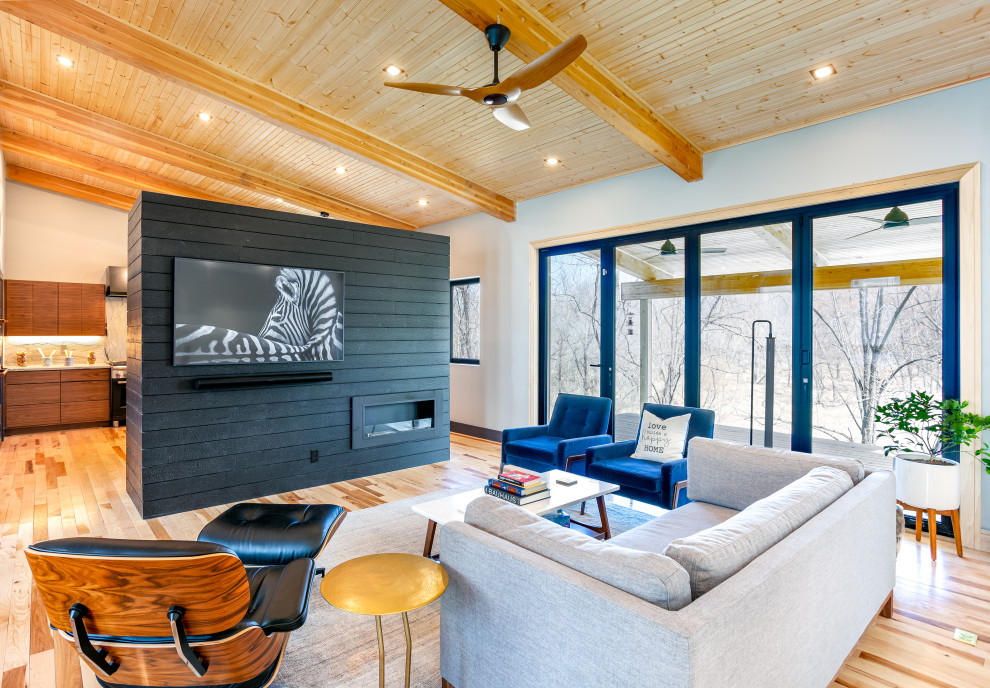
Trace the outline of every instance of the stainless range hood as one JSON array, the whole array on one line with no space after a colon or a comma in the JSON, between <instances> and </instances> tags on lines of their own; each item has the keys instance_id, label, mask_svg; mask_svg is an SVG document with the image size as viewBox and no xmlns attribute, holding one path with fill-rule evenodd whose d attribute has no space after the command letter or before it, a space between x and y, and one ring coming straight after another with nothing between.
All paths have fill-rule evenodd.
<instances>
[{"instance_id":1,"label":"stainless range hood","mask_svg":"<svg viewBox=\"0 0 990 688\"><path fill-rule=\"evenodd\" d=\"M127 297L127 274L126 267L118 266L109 266L106 271L105 276L106 296Z\"/></svg>"}]
</instances>

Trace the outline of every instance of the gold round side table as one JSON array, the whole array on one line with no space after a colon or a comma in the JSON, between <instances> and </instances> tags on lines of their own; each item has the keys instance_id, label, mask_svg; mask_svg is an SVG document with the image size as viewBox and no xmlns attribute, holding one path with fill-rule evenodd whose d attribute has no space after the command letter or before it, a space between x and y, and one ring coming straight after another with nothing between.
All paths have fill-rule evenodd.
<instances>
[{"instance_id":1,"label":"gold round side table","mask_svg":"<svg viewBox=\"0 0 990 688\"><path fill-rule=\"evenodd\" d=\"M447 588L449 575L439 563L418 555L399 553L386 553L359 557L340 564L326 574L321 584L321 594L328 603L342 610L358 614L375 615L379 655L379 687L384 688L384 646L381 619L383 615L402 614L406 641L405 687L409 688L411 668L411 635L407 612L425 606L440 597Z\"/></svg>"}]
</instances>

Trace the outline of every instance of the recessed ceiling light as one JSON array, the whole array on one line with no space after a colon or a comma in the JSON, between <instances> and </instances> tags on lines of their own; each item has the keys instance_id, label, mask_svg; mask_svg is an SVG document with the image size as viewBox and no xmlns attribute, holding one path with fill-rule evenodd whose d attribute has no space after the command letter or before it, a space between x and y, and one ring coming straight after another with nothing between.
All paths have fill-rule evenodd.
<instances>
[{"instance_id":1,"label":"recessed ceiling light","mask_svg":"<svg viewBox=\"0 0 990 688\"><path fill-rule=\"evenodd\" d=\"M555 166L559 164L560 162L559 158L553 157L549 157L545 159L545 164L549 166Z\"/></svg>"},{"instance_id":2,"label":"recessed ceiling light","mask_svg":"<svg viewBox=\"0 0 990 688\"><path fill-rule=\"evenodd\" d=\"M820 80L836 74L836 70L834 66L830 64L823 66L810 71L815 80Z\"/></svg>"},{"instance_id":3,"label":"recessed ceiling light","mask_svg":"<svg viewBox=\"0 0 990 688\"><path fill-rule=\"evenodd\" d=\"M205 112L200 112L198 116L202 121L209 121L211 120L211 116L209 113Z\"/></svg>"},{"instance_id":4,"label":"recessed ceiling light","mask_svg":"<svg viewBox=\"0 0 990 688\"><path fill-rule=\"evenodd\" d=\"M429 201L427 199L423 198L418 200L418 205L423 206L424 206L428 205Z\"/></svg>"},{"instance_id":5,"label":"recessed ceiling light","mask_svg":"<svg viewBox=\"0 0 990 688\"><path fill-rule=\"evenodd\" d=\"M281 198L277 197L273 199L279 203L284 203L284 200Z\"/></svg>"},{"instance_id":6,"label":"recessed ceiling light","mask_svg":"<svg viewBox=\"0 0 990 688\"><path fill-rule=\"evenodd\" d=\"M397 76L402 73L402 69L395 65L388 65L384 71L391 76Z\"/></svg>"},{"instance_id":7,"label":"recessed ceiling light","mask_svg":"<svg viewBox=\"0 0 990 688\"><path fill-rule=\"evenodd\" d=\"M338 166L334 169L336 173L341 175L346 173L346 168L343 166Z\"/></svg>"},{"instance_id":8,"label":"recessed ceiling light","mask_svg":"<svg viewBox=\"0 0 990 688\"><path fill-rule=\"evenodd\" d=\"M66 56L59 55L57 58L57 62L61 65L65 67L72 67L73 63L72 59Z\"/></svg>"}]
</instances>

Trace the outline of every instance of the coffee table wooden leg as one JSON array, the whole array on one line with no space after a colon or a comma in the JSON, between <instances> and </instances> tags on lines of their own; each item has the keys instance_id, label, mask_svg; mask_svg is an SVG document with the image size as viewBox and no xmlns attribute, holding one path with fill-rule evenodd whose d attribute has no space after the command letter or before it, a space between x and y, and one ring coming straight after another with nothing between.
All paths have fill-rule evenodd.
<instances>
[{"instance_id":1,"label":"coffee table wooden leg","mask_svg":"<svg viewBox=\"0 0 990 688\"><path fill-rule=\"evenodd\" d=\"M611 538L610 524L609 524L604 496L600 496L596 498L601 524L602 531L604 534L604 539L607 540Z\"/></svg>"},{"instance_id":2,"label":"coffee table wooden leg","mask_svg":"<svg viewBox=\"0 0 990 688\"><path fill-rule=\"evenodd\" d=\"M379 688L384 688L385 684L384 677L384 648L381 617L376 615L376 624L379 658Z\"/></svg>"},{"instance_id":3,"label":"coffee table wooden leg","mask_svg":"<svg viewBox=\"0 0 990 688\"><path fill-rule=\"evenodd\" d=\"M426 538L424 548L423 556L427 558L432 558L432 550L437 524L435 521L429 519L428 524Z\"/></svg>"},{"instance_id":4,"label":"coffee table wooden leg","mask_svg":"<svg viewBox=\"0 0 990 688\"><path fill-rule=\"evenodd\" d=\"M406 641L406 655L405 688L409 688L410 684L411 666L411 635L409 622L407 612L402 612Z\"/></svg>"}]
</instances>

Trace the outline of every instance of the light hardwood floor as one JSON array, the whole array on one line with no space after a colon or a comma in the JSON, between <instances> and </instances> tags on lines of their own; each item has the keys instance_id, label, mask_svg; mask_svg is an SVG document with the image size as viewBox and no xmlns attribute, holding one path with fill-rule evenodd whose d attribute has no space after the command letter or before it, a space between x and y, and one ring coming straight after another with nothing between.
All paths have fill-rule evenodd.
<instances>
[{"instance_id":1,"label":"light hardwood floor","mask_svg":"<svg viewBox=\"0 0 990 688\"><path fill-rule=\"evenodd\" d=\"M226 507L218 506L145 521L140 518L124 490L124 430L102 428L7 437L0 448L0 507L3 520L0 541L0 688L47 687L54 685L54 653L44 611L30 577L23 550L34 541L77 535L170 539L194 539L202 526ZM956 558L950 541L940 541L939 560L932 564L925 541L917 545L909 532L898 560L893 619L878 619L868 630L831 686L851 688L976 688L990 685L990 555L968 550L964 559ZM259 501L282 502L332 502L355 510L433 491L475 483L491 475L498 464L499 450L496 444L461 436L452 436L451 461L267 497ZM976 648L951 640L956 626L981 635ZM84 686L96 686L91 673L84 671Z\"/></svg>"}]
</instances>

